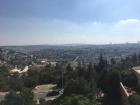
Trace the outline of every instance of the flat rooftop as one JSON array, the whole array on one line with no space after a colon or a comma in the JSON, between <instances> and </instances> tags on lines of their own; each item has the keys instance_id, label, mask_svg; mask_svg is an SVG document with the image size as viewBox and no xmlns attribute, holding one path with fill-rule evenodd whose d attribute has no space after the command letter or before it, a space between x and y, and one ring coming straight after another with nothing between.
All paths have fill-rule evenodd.
<instances>
[{"instance_id":1,"label":"flat rooftop","mask_svg":"<svg viewBox=\"0 0 140 105\"><path fill-rule=\"evenodd\" d=\"M140 66L135 66L137 67L133 67L132 69L137 72L140 73Z\"/></svg>"}]
</instances>

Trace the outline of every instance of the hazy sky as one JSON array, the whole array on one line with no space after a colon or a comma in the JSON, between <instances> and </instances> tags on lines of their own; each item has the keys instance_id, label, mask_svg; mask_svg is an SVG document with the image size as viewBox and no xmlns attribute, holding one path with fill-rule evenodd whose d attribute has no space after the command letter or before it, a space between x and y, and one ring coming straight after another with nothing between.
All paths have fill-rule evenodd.
<instances>
[{"instance_id":1,"label":"hazy sky","mask_svg":"<svg viewBox=\"0 0 140 105\"><path fill-rule=\"evenodd\" d=\"M20 45L25 44L23 45L30 44L59 44L78 43L99 44L114 43L137 42L140 38L140 0L0 0L0 45Z\"/></svg>"}]
</instances>

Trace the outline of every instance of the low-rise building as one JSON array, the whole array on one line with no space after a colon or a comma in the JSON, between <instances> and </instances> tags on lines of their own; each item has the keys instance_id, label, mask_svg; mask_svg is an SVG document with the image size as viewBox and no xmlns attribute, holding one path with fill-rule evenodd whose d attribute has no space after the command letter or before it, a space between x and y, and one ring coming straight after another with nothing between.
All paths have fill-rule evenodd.
<instances>
[{"instance_id":1,"label":"low-rise building","mask_svg":"<svg viewBox=\"0 0 140 105\"><path fill-rule=\"evenodd\" d=\"M29 70L29 66L25 66L25 68L23 70L19 69L16 67L12 70L9 72L12 74L16 73L21 74L25 73Z\"/></svg>"}]
</instances>

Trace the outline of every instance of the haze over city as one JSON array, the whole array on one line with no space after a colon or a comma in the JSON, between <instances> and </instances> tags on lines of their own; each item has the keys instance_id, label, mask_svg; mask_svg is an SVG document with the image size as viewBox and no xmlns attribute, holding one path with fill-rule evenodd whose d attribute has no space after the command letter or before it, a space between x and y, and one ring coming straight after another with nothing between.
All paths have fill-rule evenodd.
<instances>
[{"instance_id":1,"label":"haze over city","mask_svg":"<svg viewBox=\"0 0 140 105\"><path fill-rule=\"evenodd\" d=\"M140 0L0 0L0 105L140 105Z\"/></svg>"},{"instance_id":2,"label":"haze over city","mask_svg":"<svg viewBox=\"0 0 140 105\"><path fill-rule=\"evenodd\" d=\"M120 43L131 42L129 43L137 42L140 38L140 13L139 15L140 7L139 8L140 0L115 0L117 1L109 0L19 0L0 0L0 45L17 45L50 44L69 44L74 43L95 44L99 44L116 43Z\"/></svg>"}]
</instances>

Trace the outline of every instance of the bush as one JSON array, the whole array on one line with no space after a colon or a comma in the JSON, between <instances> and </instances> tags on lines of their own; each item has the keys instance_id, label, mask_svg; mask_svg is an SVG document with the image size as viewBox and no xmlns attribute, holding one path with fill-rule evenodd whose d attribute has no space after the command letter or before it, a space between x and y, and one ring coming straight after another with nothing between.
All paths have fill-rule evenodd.
<instances>
[{"instance_id":1,"label":"bush","mask_svg":"<svg viewBox=\"0 0 140 105\"><path fill-rule=\"evenodd\" d=\"M32 94L31 90L27 89L23 89L22 91L18 92L14 91L10 91L9 94L8 93L5 97L5 100L0 103L0 105L35 105L35 102L33 100L33 92Z\"/></svg>"},{"instance_id":2,"label":"bush","mask_svg":"<svg viewBox=\"0 0 140 105\"><path fill-rule=\"evenodd\" d=\"M133 95L128 98L131 105L140 105L140 96L138 95Z\"/></svg>"},{"instance_id":3,"label":"bush","mask_svg":"<svg viewBox=\"0 0 140 105\"><path fill-rule=\"evenodd\" d=\"M60 100L60 105L98 105L100 104L95 101L91 101L87 98L81 95L70 95L72 96L67 96Z\"/></svg>"},{"instance_id":4,"label":"bush","mask_svg":"<svg viewBox=\"0 0 140 105\"><path fill-rule=\"evenodd\" d=\"M126 72L123 72L121 76L122 76L122 78L123 84L129 87L137 87L137 78L135 74L131 71L130 70Z\"/></svg>"}]
</instances>

